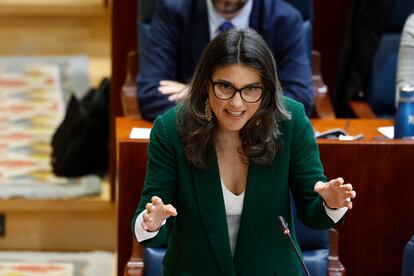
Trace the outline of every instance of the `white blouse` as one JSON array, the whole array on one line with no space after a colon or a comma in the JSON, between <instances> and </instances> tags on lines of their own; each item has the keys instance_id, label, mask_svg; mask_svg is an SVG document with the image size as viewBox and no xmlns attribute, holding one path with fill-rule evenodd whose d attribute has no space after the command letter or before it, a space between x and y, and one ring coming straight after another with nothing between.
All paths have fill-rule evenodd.
<instances>
[{"instance_id":1,"label":"white blouse","mask_svg":"<svg viewBox=\"0 0 414 276\"><path fill-rule=\"evenodd\" d=\"M243 191L240 195L236 195L229 191L222 181L221 182L222 188L227 221L230 243L232 255L234 255L235 248L236 246L241 217L243 206L245 191Z\"/></svg>"}]
</instances>

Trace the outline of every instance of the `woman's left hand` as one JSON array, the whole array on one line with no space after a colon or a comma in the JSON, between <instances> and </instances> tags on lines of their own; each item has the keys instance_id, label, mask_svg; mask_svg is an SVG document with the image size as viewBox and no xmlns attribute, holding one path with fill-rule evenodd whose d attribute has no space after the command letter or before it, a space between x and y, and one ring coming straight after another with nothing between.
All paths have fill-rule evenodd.
<instances>
[{"instance_id":1,"label":"woman's left hand","mask_svg":"<svg viewBox=\"0 0 414 276\"><path fill-rule=\"evenodd\" d=\"M329 181L325 183L320 181L316 183L314 187L314 191L320 194L328 208L334 209L338 208L347 207L348 209L352 209L352 203L351 199L356 197L356 193L353 189L352 185L348 183L344 185L344 180L340 177Z\"/></svg>"}]
</instances>

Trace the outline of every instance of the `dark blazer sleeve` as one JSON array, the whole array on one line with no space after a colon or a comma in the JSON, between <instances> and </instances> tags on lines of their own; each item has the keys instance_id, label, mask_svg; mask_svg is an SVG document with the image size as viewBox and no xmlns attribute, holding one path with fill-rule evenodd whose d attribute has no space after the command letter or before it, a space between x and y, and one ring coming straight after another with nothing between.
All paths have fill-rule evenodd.
<instances>
[{"instance_id":1,"label":"dark blazer sleeve","mask_svg":"<svg viewBox=\"0 0 414 276\"><path fill-rule=\"evenodd\" d=\"M168 133L164 116L159 116L155 121L151 131L150 142L148 148L148 154L146 178L140 201L134 214L132 222L132 228L134 228L136 219L141 212L145 209L145 205L151 201L152 196L157 196L161 198L165 204L171 204L176 207L176 152ZM156 247L167 245L168 239L174 219L172 216L163 227L162 226L159 232L154 238L142 241L141 244L145 246Z\"/></svg>"},{"instance_id":2,"label":"dark blazer sleeve","mask_svg":"<svg viewBox=\"0 0 414 276\"><path fill-rule=\"evenodd\" d=\"M300 13L288 4L282 1L274 1L269 5L273 5L273 12L264 11L267 19L264 23L264 36L271 48L276 60L278 74L283 90L285 96L297 100L303 104L307 115L311 115L313 107L313 92L311 68L309 60L308 47L305 39L305 35L303 27L303 21Z\"/></svg>"},{"instance_id":3,"label":"dark blazer sleeve","mask_svg":"<svg viewBox=\"0 0 414 276\"><path fill-rule=\"evenodd\" d=\"M176 104L168 100L168 96L161 94L158 90L160 80L177 80L177 63L180 37L180 6L181 0L174 5L173 1L157 0L148 36L148 44L146 49L142 49L144 54L139 74L137 78L138 98L140 111L143 117L147 119L154 120L156 116L163 113Z\"/></svg>"},{"instance_id":4,"label":"dark blazer sleeve","mask_svg":"<svg viewBox=\"0 0 414 276\"><path fill-rule=\"evenodd\" d=\"M289 185L294 198L297 211L297 215L302 222L313 229L324 229L334 225L333 221L327 215L324 207L322 198L313 190L314 184L318 181L326 182L326 177L324 176L323 167L320 159L318 146L314 137L313 129L308 118L305 114L302 106L295 104L294 112L292 112L293 133L290 146Z\"/></svg>"}]
</instances>

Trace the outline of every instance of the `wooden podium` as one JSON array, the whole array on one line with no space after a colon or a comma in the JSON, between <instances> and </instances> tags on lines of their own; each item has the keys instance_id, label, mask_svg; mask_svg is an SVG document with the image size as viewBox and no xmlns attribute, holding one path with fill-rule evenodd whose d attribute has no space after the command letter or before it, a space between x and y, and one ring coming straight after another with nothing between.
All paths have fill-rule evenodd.
<instances>
[{"instance_id":1,"label":"wooden podium","mask_svg":"<svg viewBox=\"0 0 414 276\"><path fill-rule=\"evenodd\" d=\"M378 131L376 127L393 125L391 121L385 120L312 120L315 130L322 131L333 128L342 128L352 135L363 133L365 138L357 141L318 140L321 158L327 177L332 178L342 176L346 182L352 183L357 193L357 197L353 200L354 208L348 212L344 225L339 226L339 256L347 271L347 275L400 275L403 246L414 233L414 141L384 139ZM116 118L117 169L117 189L116 193L118 221L118 275L123 275L125 265L131 256L133 239L130 224L131 219L140 195L145 176L147 140L133 140L128 138L132 127L151 127L151 123L141 120L133 120L125 118ZM133 252L139 258L133 261L139 262L143 252Z\"/></svg>"}]
</instances>

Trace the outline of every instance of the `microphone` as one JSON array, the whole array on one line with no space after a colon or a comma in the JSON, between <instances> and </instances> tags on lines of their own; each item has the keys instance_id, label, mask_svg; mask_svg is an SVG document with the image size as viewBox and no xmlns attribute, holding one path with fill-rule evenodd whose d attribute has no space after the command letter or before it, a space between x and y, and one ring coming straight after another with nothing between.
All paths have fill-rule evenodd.
<instances>
[{"instance_id":1,"label":"microphone","mask_svg":"<svg viewBox=\"0 0 414 276\"><path fill-rule=\"evenodd\" d=\"M278 216L278 220L281 227L282 233L284 236L288 237L289 240L297 256L300 261L303 268L308 276L310 276L310 273L303 260L295 244L292 239L288 225L283 216Z\"/></svg>"}]
</instances>

